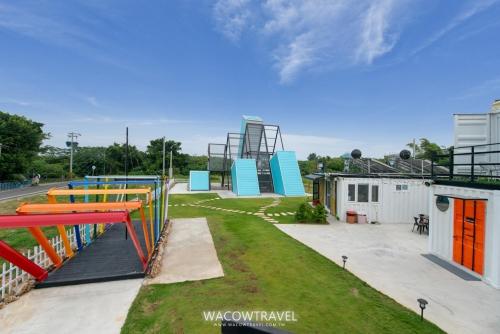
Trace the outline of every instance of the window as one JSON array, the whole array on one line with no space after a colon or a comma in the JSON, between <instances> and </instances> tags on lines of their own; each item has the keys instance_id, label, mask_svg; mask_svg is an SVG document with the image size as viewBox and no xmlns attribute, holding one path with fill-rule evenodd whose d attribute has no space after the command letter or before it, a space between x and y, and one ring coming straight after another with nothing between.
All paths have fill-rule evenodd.
<instances>
[{"instance_id":1,"label":"window","mask_svg":"<svg viewBox=\"0 0 500 334\"><path fill-rule=\"evenodd\" d=\"M369 200L369 185L367 184L358 184L358 202L368 202Z\"/></svg>"},{"instance_id":2,"label":"window","mask_svg":"<svg viewBox=\"0 0 500 334\"><path fill-rule=\"evenodd\" d=\"M407 191L408 189L408 185L406 184L399 184L397 185L396 186L396 191Z\"/></svg>"},{"instance_id":3,"label":"window","mask_svg":"<svg viewBox=\"0 0 500 334\"><path fill-rule=\"evenodd\" d=\"M349 184L348 187L348 201L355 201L355 184Z\"/></svg>"},{"instance_id":4,"label":"window","mask_svg":"<svg viewBox=\"0 0 500 334\"><path fill-rule=\"evenodd\" d=\"M372 185L371 200L373 202L379 202L379 186L377 185Z\"/></svg>"}]
</instances>

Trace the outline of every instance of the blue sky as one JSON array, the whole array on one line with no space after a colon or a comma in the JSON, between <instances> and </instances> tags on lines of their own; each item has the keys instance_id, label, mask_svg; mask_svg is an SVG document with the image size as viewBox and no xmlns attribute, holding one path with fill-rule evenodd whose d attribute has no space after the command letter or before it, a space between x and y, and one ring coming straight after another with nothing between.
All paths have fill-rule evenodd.
<instances>
[{"instance_id":1,"label":"blue sky","mask_svg":"<svg viewBox=\"0 0 500 334\"><path fill-rule=\"evenodd\" d=\"M500 0L413 0L359 0L261 1L239 0L131 1L124 0L66 1L0 1L0 110L24 115L43 123L52 136L48 143L63 147L68 131L81 132L80 145L105 145L124 141L125 126L129 126L130 142L144 148L150 139L162 136L181 141L186 153L205 154L208 142L223 142L227 131L239 130L240 115L259 115L268 123L281 125L286 148L296 150L302 158L309 152L335 156L359 147L367 157L400 151L413 138L427 137L441 144L450 145L453 140L452 113L487 112L493 100L500 97Z\"/></svg>"}]
</instances>

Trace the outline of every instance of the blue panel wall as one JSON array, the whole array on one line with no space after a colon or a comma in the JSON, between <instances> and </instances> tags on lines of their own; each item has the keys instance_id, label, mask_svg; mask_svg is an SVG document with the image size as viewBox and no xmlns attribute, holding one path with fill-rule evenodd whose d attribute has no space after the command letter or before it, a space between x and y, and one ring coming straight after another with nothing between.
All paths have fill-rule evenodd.
<instances>
[{"instance_id":1,"label":"blue panel wall","mask_svg":"<svg viewBox=\"0 0 500 334\"><path fill-rule=\"evenodd\" d=\"M293 151L279 151L270 159L271 171L273 179L273 184L276 193L287 196L304 196L305 192L295 152Z\"/></svg>"},{"instance_id":2,"label":"blue panel wall","mask_svg":"<svg viewBox=\"0 0 500 334\"><path fill-rule=\"evenodd\" d=\"M275 193L284 195L285 193L283 184L283 180L277 155L275 154L270 160L270 165L273 183L274 191Z\"/></svg>"},{"instance_id":3,"label":"blue panel wall","mask_svg":"<svg viewBox=\"0 0 500 334\"><path fill-rule=\"evenodd\" d=\"M231 170L233 188L233 192L240 196L251 196L260 195L260 191L257 174L256 163L255 159L238 159L234 161Z\"/></svg>"},{"instance_id":4,"label":"blue panel wall","mask_svg":"<svg viewBox=\"0 0 500 334\"><path fill-rule=\"evenodd\" d=\"M208 191L210 188L210 176L209 171L190 171L189 184L189 190L194 191Z\"/></svg>"},{"instance_id":5,"label":"blue panel wall","mask_svg":"<svg viewBox=\"0 0 500 334\"><path fill-rule=\"evenodd\" d=\"M232 165L231 168L231 181L232 189L233 193L237 194L238 192L237 182L238 182L237 174L236 169L236 160L234 160Z\"/></svg>"}]
</instances>

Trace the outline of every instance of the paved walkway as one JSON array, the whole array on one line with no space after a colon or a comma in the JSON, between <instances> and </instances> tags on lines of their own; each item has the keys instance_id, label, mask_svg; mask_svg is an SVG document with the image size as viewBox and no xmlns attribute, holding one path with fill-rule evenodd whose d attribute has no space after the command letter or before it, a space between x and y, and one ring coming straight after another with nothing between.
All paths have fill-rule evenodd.
<instances>
[{"instance_id":1,"label":"paved walkway","mask_svg":"<svg viewBox=\"0 0 500 334\"><path fill-rule=\"evenodd\" d=\"M500 333L500 291L493 288L480 281L466 281L425 258L421 254L427 253L427 236L411 233L411 225L405 224L362 225L358 224L353 225L337 222L329 225L309 225L289 224L275 225L281 230L340 265L342 265L341 255L348 256L346 268L376 289L389 296L408 308L418 312L417 298L425 298L429 303L424 316L449 333Z\"/></svg>"},{"instance_id":2,"label":"paved walkway","mask_svg":"<svg viewBox=\"0 0 500 334\"><path fill-rule=\"evenodd\" d=\"M220 277L224 276L223 270L218 258L206 218L189 218L185 219L175 219L171 221L172 225L165 252L161 260L161 272L154 278L145 280L147 284L163 284L187 281L193 281Z\"/></svg>"},{"instance_id":3,"label":"paved walkway","mask_svg":"<svg viewBox=\"0 0 500 334\"><path fill-rule=\"evenodd\" d=\"M0 191L0 201L24 197L31 196L38 194L43 194L47 192L50 188L59 187L64 187L68 185L68 180L64 182L59 182L53 183L41 184L37 186L30 186L22 188L15 189L3 191Z\"/></svg>"},{"instance_id":4,"label":"paved walkway","mask_svg":"<svg viewBox=\"0 0 500 334\"><path fill-rule=\"evenodd\" d=\"M33 290L16 301L5 306L0 312L0 334L14 334L49 333L53 334L80 333L119 333L125 321L129 309L142 284L142 279L128 280L88 284Z\"/></svg>"}]
</instances>

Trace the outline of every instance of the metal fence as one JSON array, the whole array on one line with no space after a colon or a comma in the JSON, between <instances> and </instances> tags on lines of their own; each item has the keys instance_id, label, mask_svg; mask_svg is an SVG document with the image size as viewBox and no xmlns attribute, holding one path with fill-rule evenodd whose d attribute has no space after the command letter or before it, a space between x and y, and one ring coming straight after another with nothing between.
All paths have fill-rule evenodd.
<instances>
[{"instance_id":1,"label":"metal fence","mask_svg":"<svg viewBox=\"0 0 500 334\"><path fill-rule=\"evenodd\" d=\"M20 292L27 281L32 278L32 276L11 263L3 263L1 272L0 273L0 302L2 302L6 297L13 296ZM45 269L49 268L52 264L51 260L41 246L36 246L22 254L28 258L28 259ZM52 238L49 241L60 257L65 258L66 256L64 245L60 235ZM69 240L72 248L76 249L77 246L76 241L74 227L66 231ZM86 230L82 225L80 229L81 240L86 240Z\"/></svg>"},{"instance_id":2,"label":"metal fence","mask_svg":"<svg viewBox=\"0 0 500 334\"><path fill-rule=\"evenodd\" d=\"M27 181L13 182L0 182L0 191L4 191L9 190L16 189L28 186L32 185L31 184L31 180L25 180Z\"/></svg>"},{"instance_id":3,"label":"metal fence","mask_svg":"<svg viewBox=\"0 0 500 334\"><path fill-rule=\"evenodd\" d=\"M431 161L431 177L435 179L439 179L443 180L476 183L483 183L500 184L500 143L488 144L451 148L446 154L434 154ZM437 168L440 167L447 167L448 171L444 173Z\"/></svg>"}]
</instances>

